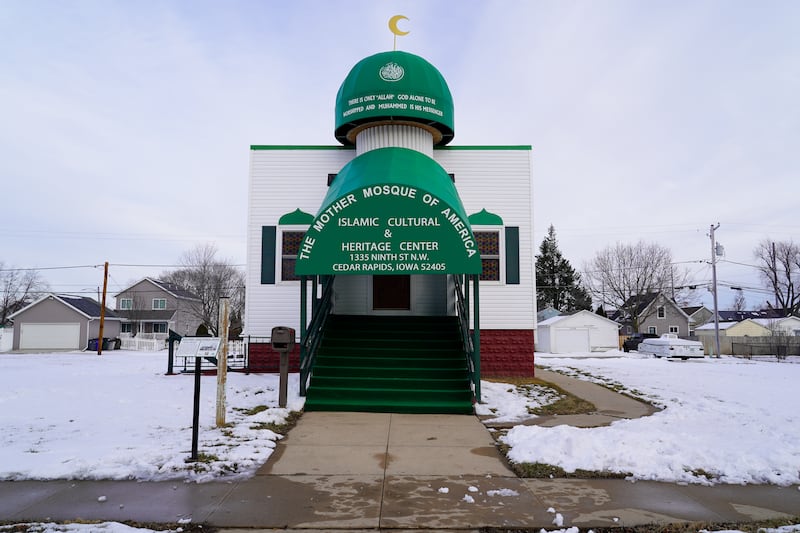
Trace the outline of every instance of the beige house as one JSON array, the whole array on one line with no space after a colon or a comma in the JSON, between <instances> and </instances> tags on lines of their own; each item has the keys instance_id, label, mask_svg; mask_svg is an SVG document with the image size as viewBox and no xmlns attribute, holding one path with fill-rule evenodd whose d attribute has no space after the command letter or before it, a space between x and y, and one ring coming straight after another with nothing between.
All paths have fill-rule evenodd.
<instances>
[{"instance_id":1,"label":"beige house","mask_svg":"<svg viewBox=\"0 0 800 533\"><path fill-rule=\"evenodd\" d=\"M767 337L773 335L770 329L756 322L752 319L748 319L738 322L719 322L720 353L725 354L732 354L732 343L745 337ZM716 354L715 343L715 325L713 321L695 329L695 334L703 345L706 354Z\"/></svg>"},{"instance_id":2,"label":"beige house","mask_svg":"<svg viewBox=\"0 0 800 533\"><path fill-rule=\"evenodd\" d=\"M199 317L202 303L199 297L175 284L151 278L145 278L115 295L116 301L115 313L121 319L121 335L126 336L138 336L143 335L148 338L165 339L170 329L181 335L196 335L202 322Z\"/></svg>"}]
</instances>

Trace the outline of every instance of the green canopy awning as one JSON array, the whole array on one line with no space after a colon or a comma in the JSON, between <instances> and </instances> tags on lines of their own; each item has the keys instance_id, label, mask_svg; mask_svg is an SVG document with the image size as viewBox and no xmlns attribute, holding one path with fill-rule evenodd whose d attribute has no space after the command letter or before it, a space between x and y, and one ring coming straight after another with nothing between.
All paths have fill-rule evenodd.
<instances>
[{"instance_id":1,"label":"green canopy awning","mask_svg":"<svg viewBox=\"0 0 800 533\"><path fill-rule=\"evenodd\" d=\"M401 148L383 148L364 153L347 164L334 180L301 245L296 264L296 275L349 274L428 274L443 273L476 274L481 272L480 254L465 211L452 180L442 167L428 156L412 150Z\"/></svg>"}]
</instances>

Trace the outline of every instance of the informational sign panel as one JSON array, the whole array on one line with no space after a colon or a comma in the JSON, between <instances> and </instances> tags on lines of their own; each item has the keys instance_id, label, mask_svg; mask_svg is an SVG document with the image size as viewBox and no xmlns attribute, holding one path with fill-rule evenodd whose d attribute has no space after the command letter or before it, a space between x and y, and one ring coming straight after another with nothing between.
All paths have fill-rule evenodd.
<instances>
[{"instance_id":1,"label":"informational sign panel","mask_svg":"<svg viewBox=\"0 0 800 533\"><path fill-rule=\"evenodd\" d=\"M363 187L340 197L319 214L310 227L301 243L296 270L298 274L314 273L347 274L404 274L479 273L481 268L480 254L468 221L452 206L446 204L437 196L420 188L396 184L383 184Z\"/></svg>"},{"instance_id":2,"label":"informational sign panel","mask_svg":"<svg viewBox=\"0 0 800 533\"><path fill-rule=\"evenodd\" d=\"M217 357L221 344L221 338L217 337L183 337L179 344L175 357Z\"/></svg>"}]
</instances>

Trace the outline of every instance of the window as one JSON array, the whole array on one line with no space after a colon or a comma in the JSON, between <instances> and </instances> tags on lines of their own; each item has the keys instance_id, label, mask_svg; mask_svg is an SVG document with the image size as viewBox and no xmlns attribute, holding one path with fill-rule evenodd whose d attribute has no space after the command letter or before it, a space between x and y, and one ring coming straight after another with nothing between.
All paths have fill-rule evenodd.
<instances>
[{"instance_id":1,"label":"window","mask_svg":"<svg viewBox=\"0 0 800 533\"><path fill-rule=\"evenodd\" d=\"M669 333L679 334L679 326L671 325L669 327Z\"/></svg>"},{"instance_id":2,"label":"window","mask_svg":"<svg viewBox=\"0 0 800 533\"><path fill-rule=\"evenodd\" d=\"M300 278L295 273L295 267L301 243L305 234L305 231L283 231L281 245L281 281L299 280Z\"/></svg>"},{"instance_id":3,"label":"window","mask_svg":"<svg viewBox=\"0 0 800 533\"><path fill-rule=\"evenodd\" d=\"M651 326L649 327L648 328L648 333L651 334L657 334L657 330L655 326Z\"/></svg>"},{"instance_id":4,"label":"window","mask_svg":"<svg viewBox=\"0 0 800 533\"><path fill-rule=\"evenodd\" d=\"M157 323L153 323L153 333L167 333L167 323L161 322Z\"/></svg>"},{"instance_id":5,"label":"window","mask_svg":"<svg viewBox=\"0 0 800 533\"><path fill-rule=\"evenodd\" d=\"M474 231L474 235L481 258L482 266L482 271L480 276L480 280L493 281L501 281L500 272L500 230L493 231Z\"/></svg>"},{"instance_id":6,"label":"window","mask_svg":"<svg viewBox=\"0 0 800 533\"><path fill-rule=\"evenodd\" d=\"M131 310L132 308L132 299L130 298L121 298L119 304L119 309L122 310Z\"/></svg>"},{"instance_id":7,"label":"window","mask_svg":"<svg viewBox=\"0 0 800 533\"><path fill-rule=\"evenodd\" d=\"M657 318L662 319L664 319L666 315L665 308L664 306L658 306L657 309Z\"/></svg>"},{"instance_id":8,"label":"window","mask_svg":"<svg viewBox=\"0 0 800 533\"><path fill-rule=\"evenodd\" d=\"M132 333L132 324L130 323L121 323L121 330L120 328L121 333Z\"/></svg>"},{"instance_id":9,"label":"window","mask_svg":"<svg viewBox=\"0 0 800 533\"><path fill-rule=\"evenodd\" d=\"M152 302L152 309L155 310L162 310L166 309L166 299L164 298L154 298Z\"/></svg>"}]
</instances>

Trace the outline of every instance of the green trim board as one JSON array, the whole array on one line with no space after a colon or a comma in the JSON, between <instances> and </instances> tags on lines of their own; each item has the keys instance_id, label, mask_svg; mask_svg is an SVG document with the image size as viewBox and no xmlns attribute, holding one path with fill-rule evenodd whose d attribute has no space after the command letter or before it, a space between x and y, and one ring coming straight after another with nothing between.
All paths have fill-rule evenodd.
<instances>
[{"instance_id":1,"label":"green trim board","mask_svg":"<svg viewBox=\"0 0 800 533\"><path fill-rule=\"evenodd\" d=\"M312 151L317 150L321 151L332 150L355 151L354 146L328 145L250 145L250 150L255 151L304 150ZM449 145L447 146L438 146L434 147L435 151L443 150L460 151L532 151L532 145Z\"/></svg>"},{"instance_id":2,"label":"green trim board","mask_svg":"<svg viewBox=\"0 0 800 533\"><path fill-rule=\"evenodd\" d=\"M250 145L250 151L291 150L338 150L353 151L356 149L351 146L329 145Z\"/></svg>"},{"instance_id":3,"label":"green trim board","mask_svg":"<svg viewBox=\"0 0 800 533\"><path fill-rule=\"evenodd\" d=\"M314 221L314 216L297 208L295 211L282 215L279 220L278 225L309 225Z\"/></svg>"},{"instance_id":4,"label":"green trim board","mask_svg":"<svg viewBox=\"0 0 800 533\"><path fill-rule=\"evenodd\" d=\"M434 147L435 151L440 150L467 151L471 150L478 151L532 151L532 145L495 145L497 146L489 145L449 145L447 146L440 146Z\"/></svg>"},{"instance_id":5,"label":"green trim board","mask_svg":"<svg viewBox=\"0 0 800 533\"><path fill-rule=\"evenodd\" d=\"M474 226L479 225L503 225L503 219L499 215L489 212L484 208L479 212L469 215L469 220L470 224Z\"/></svg>"},{"instance_id":6,"label":"green trim board","mask_svg":"<svg viewBox=\"0 0 800 533\"><path fill-rule=\"evenodd\" d=\"M520 261L519 238L519 227L505 227L505 240L506 284L511 285L520 284Z\"/></svg>"},{"instance_id":7,"label":"green trim board","mask_svg":"<svg viewBox=\"0 0 800 533\"><path fill-rule=\"evenodd\" d=\"M332 274L441 274L448 273L477 274L481 272L481 260L470 224L455 186L444 169L432 159L416 151L403 148L381 148L364 153L349 162L334 180L301 244L295 271L297 275Z\"/></svg>"},{"instance_id":8,"label":"green trim board","mask_svg":"<svg viewBox=\"0 0 800 533\"><path fill-rule=\"evenodd\" d=\"M275 265L276 243L276 226L262 226L261 253L261 284L275 284Z\"/></svg>"}]
</instances>

